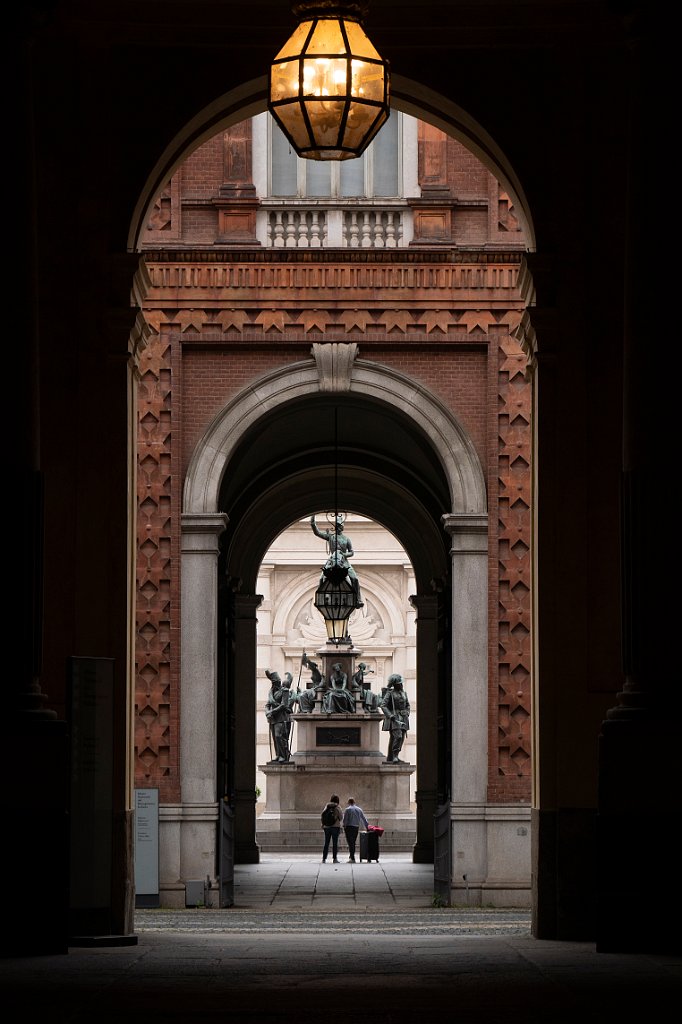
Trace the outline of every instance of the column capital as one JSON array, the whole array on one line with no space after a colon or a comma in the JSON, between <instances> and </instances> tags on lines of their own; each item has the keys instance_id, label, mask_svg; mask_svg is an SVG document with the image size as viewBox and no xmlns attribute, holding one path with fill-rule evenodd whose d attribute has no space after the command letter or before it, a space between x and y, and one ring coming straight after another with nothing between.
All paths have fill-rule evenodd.
<instances>
[{"instance_id":1,"label":"column capital","mask_svg":"<svg viewBox=\"0 0 682 1024\"><path fill-rule=\"evenodd\" d=\"M451 554L486 554L488 549L488 516L484 514L452 514L444 514L441 518L445 529L450 535L452 539Z\"/></svg>"},{"instance_id":2,"label":"column capital","mask_svg":"<svg viewBox=\"0 0 682 1024\"><path fill-rule=\"evenodd\" d=\"M234 596L234 607L236 617L240 619L247 619L252 618L255 620L257 611L263 600L263 596L256 594L244 594L236 593Z\"/></svg>"},{"instance_id":3,"label":"column capital","mask_svg":"<svg viewBox=\"0 0 682 1024\"><path fill-rule=\"evenodd\" d=\"M415 609L417 613L417 621L420 622L431 619L435 620L438 616L439 600L438 595L432 594L418 594L409 596L409 602Z\"/></svg>"},{"instance_id":4,"label":"column capital","mask_svg":"<svg viewBox=\"0 0 682 1024\"><path fill-rule=\"evenodd\" d=\"M182 513L181 518L181 547L183 552L195 552L218 553L218 538L225 530L229 519L225 513Z\"/></svg>"}]
</instances>

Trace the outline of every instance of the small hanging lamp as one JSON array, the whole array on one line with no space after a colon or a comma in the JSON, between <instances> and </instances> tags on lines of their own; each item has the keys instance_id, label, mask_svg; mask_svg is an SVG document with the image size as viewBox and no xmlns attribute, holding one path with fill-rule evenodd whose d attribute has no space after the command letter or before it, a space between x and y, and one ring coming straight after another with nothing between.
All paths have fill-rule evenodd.
<instances>
[{"instance_id":1,"label":"small hanging lamp","mask_svg":"<svg viewBox=\"0 0 682 1024\"><path fill-rule=\"evenodd\" d=\"M360 156L389 117L389 67L368 38L362 26L368 7L367 2L347 2L332 0L306 0L292 4L292 11L300 24L275 58L270 69L268 109L300 157L318 160L343 160Z\"/></svg>"}]
</instances>

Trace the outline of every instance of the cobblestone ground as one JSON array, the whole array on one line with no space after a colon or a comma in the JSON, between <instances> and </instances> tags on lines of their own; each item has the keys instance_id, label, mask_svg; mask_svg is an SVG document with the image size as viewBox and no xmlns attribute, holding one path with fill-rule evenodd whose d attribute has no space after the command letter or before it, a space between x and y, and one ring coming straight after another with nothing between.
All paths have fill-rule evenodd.
<instances>
[{"instance_id":1,"label":"cobblestone ground","mask_svg":"<svg viewBox=\"0 0 682 1024\"><path fill-rule=\"evenodd\" d=\"M135 927L139 934L166 932L208 934L252 934L325 933L333 929L351 932L356 935L415 935L530 936L530 911L446 908L409 911L337 911L321 912L316 911L218 910L206 908L199 910L136 910Z\"/></svg>"}]
</instances>

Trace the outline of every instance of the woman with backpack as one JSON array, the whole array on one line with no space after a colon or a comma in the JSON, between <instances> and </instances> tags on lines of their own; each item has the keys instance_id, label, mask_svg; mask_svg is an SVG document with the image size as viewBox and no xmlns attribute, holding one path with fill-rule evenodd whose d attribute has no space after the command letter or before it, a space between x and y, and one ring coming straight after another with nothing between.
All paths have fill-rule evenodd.
<instances>
[{"instance_id":1,"label":"woman with backpack","mask_svg":"<svg viewBox=\"0 0 682 1024\"><path fill-rule=\"evenodd\" d=\"M322 862L326 862L331 840L332 848L333 862L338 864L338 840L343 816L340 806L340 798L336 795L332 795L322 812L321 817L321 821L324 831L324 844Z\"/></svg>"}]
</instances>

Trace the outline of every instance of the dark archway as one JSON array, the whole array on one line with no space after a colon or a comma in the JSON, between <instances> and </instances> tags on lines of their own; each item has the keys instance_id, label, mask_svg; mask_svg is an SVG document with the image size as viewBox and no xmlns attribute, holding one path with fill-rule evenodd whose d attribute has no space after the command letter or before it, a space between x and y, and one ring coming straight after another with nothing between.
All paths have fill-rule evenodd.
<instances>
[{"instance_id":1,"label":"dark archway","mask_svg":"<svg viewBox=\"0 0 682 1024\"><path fill-rule=\"evenodd\" d=\"M249 776L254 770L252 714L248 707L255 677L255 617L257 613L256 577L265 551L284 527L318 507L333 507L336 502L379 521L399 539L412 562L417 583L417 654L420 703L418 752L417 841L413 854L417 862L433 861L433 814L437 805L447 799L450 789L450 701L451 681L449 649L450 568L449 541L440 521L449 504L449 484L430 442L401 411L371 399L350 394L324 395L317 393L288 403L264 415L241 437L223 477L218 503L228 522L221 539L218 575L221 598L219 608L218 691L219 726L218 737L219 785L239 808L239 793L252 793ZM237 824L235 857L246 862L257 859L250 815L244 806Z\"/></svg>"}]
</instances>

